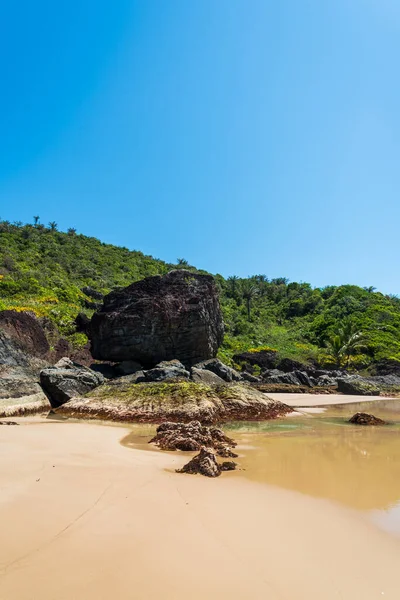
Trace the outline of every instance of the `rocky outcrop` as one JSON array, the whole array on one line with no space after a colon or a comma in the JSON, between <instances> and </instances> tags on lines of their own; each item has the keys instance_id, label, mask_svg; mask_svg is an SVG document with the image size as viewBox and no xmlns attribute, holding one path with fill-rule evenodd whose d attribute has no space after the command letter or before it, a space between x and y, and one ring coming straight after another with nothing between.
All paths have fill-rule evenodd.
<instances>
[{"instance_id":1,"label":"rocky outcrop","mask_svg":"<svg viewBox=\"0 0 400 600\"><path fill-rule=\"evenodd\" d=\"M33 356L45 359L50 350L50 347L43 329L39 321L33 314L26 312L19 312L11 310L0 311L0 330L7 334L13 340L17 343L20 349Z\"/></svg>"},{"instance_id":2,"label":"rocky outcrop","mask_svg":"<svg viewBox=\"0 0 400 600\"><path fill-rule=\"evenodd\" d=\"M43 388L48 395L52 406L57 407L63 404L75 396L83 395L106 381L100 373L95 372L88 368L78 365L67 358L63 358L53 367L46 368L40 372L40 381Z\"/></svg>"},{"instance_id":3,"label":"rocky outcrop","mask_svg":"<svg viewBox=\"0 0 400 600\"><path fill-rule=\"evenodd\" d=\"M359 412L354 415L350 418L349 423L360 425L367 425L374 426L387 424L382 419L378 418L373 415L368 414Z\"/></svg>"},{"instance_id":4,"label":"rocky outcrop","mask_svg":"<svg viewBox=\"0 0 400 600\"><path fill-rule=\"evenodd\" d=\"M221 429L208 427L203 425L198 421L192 421L187 424L183 423L166 422L158 426L155 437L152 438L149 443L153 443L163 450L197 451L204 447L210 449L215 450L217 455L224 457L238 457L231 449L236 446L236 442L232 439L225 435Z\"/></svg>"},{"instance_id":5,"label":"rocky outcrop","mask_svg":"<svg viewBox=\"0 0 400 600\"><path fill-rule=\"evenodd\" d=\"M203 360L214 357L223 339L223 324L216 286L212 277L184 270L175 270L163 276L149 277L120 290L115 291L106 296L102 308L93 315L90 326L92 356L97 359L115 361L136 360L146 367L152 367L161 361L178 358L187 368Z\"/></svg>"},{"instance_id":6,"label":"rocky outcrop","mask_svg":"<svg viewBox=\"0 0 400 600\"><path fill-rule=\"evenodd\" d=\"M151 383L132 383L134 375L108 381L82 398L74 398L59 408L57 412L71 416L94 418L117 421L128 421L161 423L166 421L187 422L197 420L204 424L213 424L226 421L239 420L262 420L276 418L294 410L280 402L272 400L266 395L247 385L235 384L226 384L218 386L211 386L190 381Z\"/></svg>"},{"instance_id":7,"label":"rocky outcrop","mask_svg":"<svg viewBox=\"0 0 400 600\"><path fill-rule=\"evenodd\" d=\"M226 382L241 381L242 377L236 370L226 365L216 358L212 358L201 362L193 366L197 369L210 371L217 375L221 379Z\"/></svg>"},{"instance_id":8,"label":"rocky outcrop","mask_svg":"<svg viewBox=\"0 0 400 600\"><path fill-rule=\"evenodd\" d=\"M50 404L39 383L39 371L48 364L40 358L32 356L4 331L0 331L0 417L29 414L50 409Z\"/></svg>"},{"instance_id":9,"label":"rocky outcrop","mask_svg":"<svg viewBox=\"0 0 400 600\"><path fill-rule=\"evenodd\" d=\"M177 473L198 474L212 478L220 476L222 471L234 470L236 467L236 463L229 461L224 462L220 465L217 461L215 455L212 451L202 448L199 454L192 459L181 469L176 470Z\"/></svg>"},{"instance_id":10,"label":"rocky outcrop","mask_svg":"<svg viewBox=\"0 0 400 600\"><path fill-rule=\"evenodd\" d=\"M337 380L338 390L341 393L348 395L375 396L380 395L380 390L377 386L362 378L356 376L354 377L340 378Z\"/></svg>"}]
</instances>

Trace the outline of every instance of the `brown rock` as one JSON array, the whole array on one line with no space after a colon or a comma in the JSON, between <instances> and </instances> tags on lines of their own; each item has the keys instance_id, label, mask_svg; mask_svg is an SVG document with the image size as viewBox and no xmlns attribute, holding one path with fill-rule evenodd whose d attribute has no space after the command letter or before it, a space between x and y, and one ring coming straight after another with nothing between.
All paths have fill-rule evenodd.
<instances>
[{"instance_id":1,"label":"brown rock","mask_svg":"<svg viewBox=\"0 0 400 600\"><path fill-rule=\"evenodd\" d=\"M360 425L367 425L374 426L387 424L382 419L378 418L373 415L368 414L359 412L354 415L350 418L349 423Z\"/></svg>"},{"instance_id":2,"label":"brown rock","mask_svg":"<svg viewBox=\"0 0 400 600\"><path fill-rule=\"evenodd\" d=\"M232 452L231 448L236 446L236 442L232 439L225 435L221 429L204 426L198 421L193 421L187 424L183 423L166 422L160 425L157 429L156 436L148 443L153 443L163 450L175 450L192 451L199 450L203 447L215 450L218 455L225 457L236 457L237 455Z\"/></svg>"},{"instance_id":3,"label":"brown rock","mask_svg":"<svg viewBox=\"0 0 400 600\"><path fill-rule=\"evenodd\" d=\"M182 469L176 470L177 473L200 474L209 477L218 477L222 471L231 470L235 469L236 465L234 462L225 462L219 465L213 452L202 447L199 454L189 461Z\"/></svg>"}]
</instances>

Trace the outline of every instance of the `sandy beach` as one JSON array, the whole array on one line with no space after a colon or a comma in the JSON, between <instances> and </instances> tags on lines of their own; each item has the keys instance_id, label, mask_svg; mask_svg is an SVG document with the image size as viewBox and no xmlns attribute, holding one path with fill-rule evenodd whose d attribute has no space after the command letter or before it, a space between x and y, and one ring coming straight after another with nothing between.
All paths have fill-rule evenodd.
<instances>
[{"instance_id":1,"label":"sandy beach","mask_svg":"<svg viewBox=\"0 0 400 600\"><path fill-rule=\"evenodd\" d=\"M210 598L290 600L399 598L398 562L400 541L377 529L357 513L326 501L244 479L239 472L226 474L215 480L173 473L186 459L184 455L128 449L118 443L128 431L122 427L97 424L51 422L39 417L19 421L20 427L2 427L0 438L0 517L2 525L2 543L0 547L0 600L45 600L131 598L144 599L167 598L172 600Z\"/></svg>"}]
</instances>

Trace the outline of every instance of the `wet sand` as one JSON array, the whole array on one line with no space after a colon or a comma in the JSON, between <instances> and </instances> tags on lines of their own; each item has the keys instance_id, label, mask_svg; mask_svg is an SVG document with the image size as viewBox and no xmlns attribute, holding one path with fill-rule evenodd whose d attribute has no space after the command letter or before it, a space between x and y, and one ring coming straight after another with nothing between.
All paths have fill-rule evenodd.
<instances>
[{"instance_id":1,"label":"wet sand","mask_svg":"<svg viewBox=\"0 0 400 600\"><path fill-rule=\"evenodd\" d=\"M125 448L117 442L128 432L122 427L83 423L59 423L37 419L21 420L21 427L0 427L0 517L2 532L0 551L0 600L68 600L75 598L90 600L167 598L173 600L194 599L343 600L388 598L399 600L400 582L397 572L400 542L377 528L354 511L295 492L246 480L240 472L226 473L217 480L175 474L172 470L188 460L184 455Z\"/></svg>"},{"instance_id":2,"label":"wet sand","mask_svg":"<svg viewBox=\"0 0 400 600\"><path fill-rule=\"evenodd\" d=\"M340 404L346 404L360 402L361 399L364 402L372 402L378 400L387 399L380 396L362 396L335 394L321 394L271 393L266 394L271 398L282 402L292 407L303 407L324 406ZM386 398L389 399L397 399L395 398Z\"/></svg>"}]
</instances>

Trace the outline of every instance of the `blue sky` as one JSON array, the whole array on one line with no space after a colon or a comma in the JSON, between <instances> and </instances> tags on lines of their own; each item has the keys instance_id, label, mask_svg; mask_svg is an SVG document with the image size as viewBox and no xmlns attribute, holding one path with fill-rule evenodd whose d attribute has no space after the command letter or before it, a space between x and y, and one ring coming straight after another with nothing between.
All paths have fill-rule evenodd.
<instances>
[{"instance_id":1,"label":"blue sky","mask_svg":"<svg viewBox=\"0 0 400 600\"><path fill-rule=\"evenodd\" d=\"M400 293L398 232L400 216L400 80L398 74L400 50L400 4L395 0L175 0L43 2L22 0L3 7L0 28L1 83L0 106L0 215L3 219L29 221L38 214L44 223L54 219L62 230L72 226L80 232L170 261L182 256L196 266L224 274L282 276L319 285L349 283L374 286L387 293Z\"/></svg>"}]
</instances>

